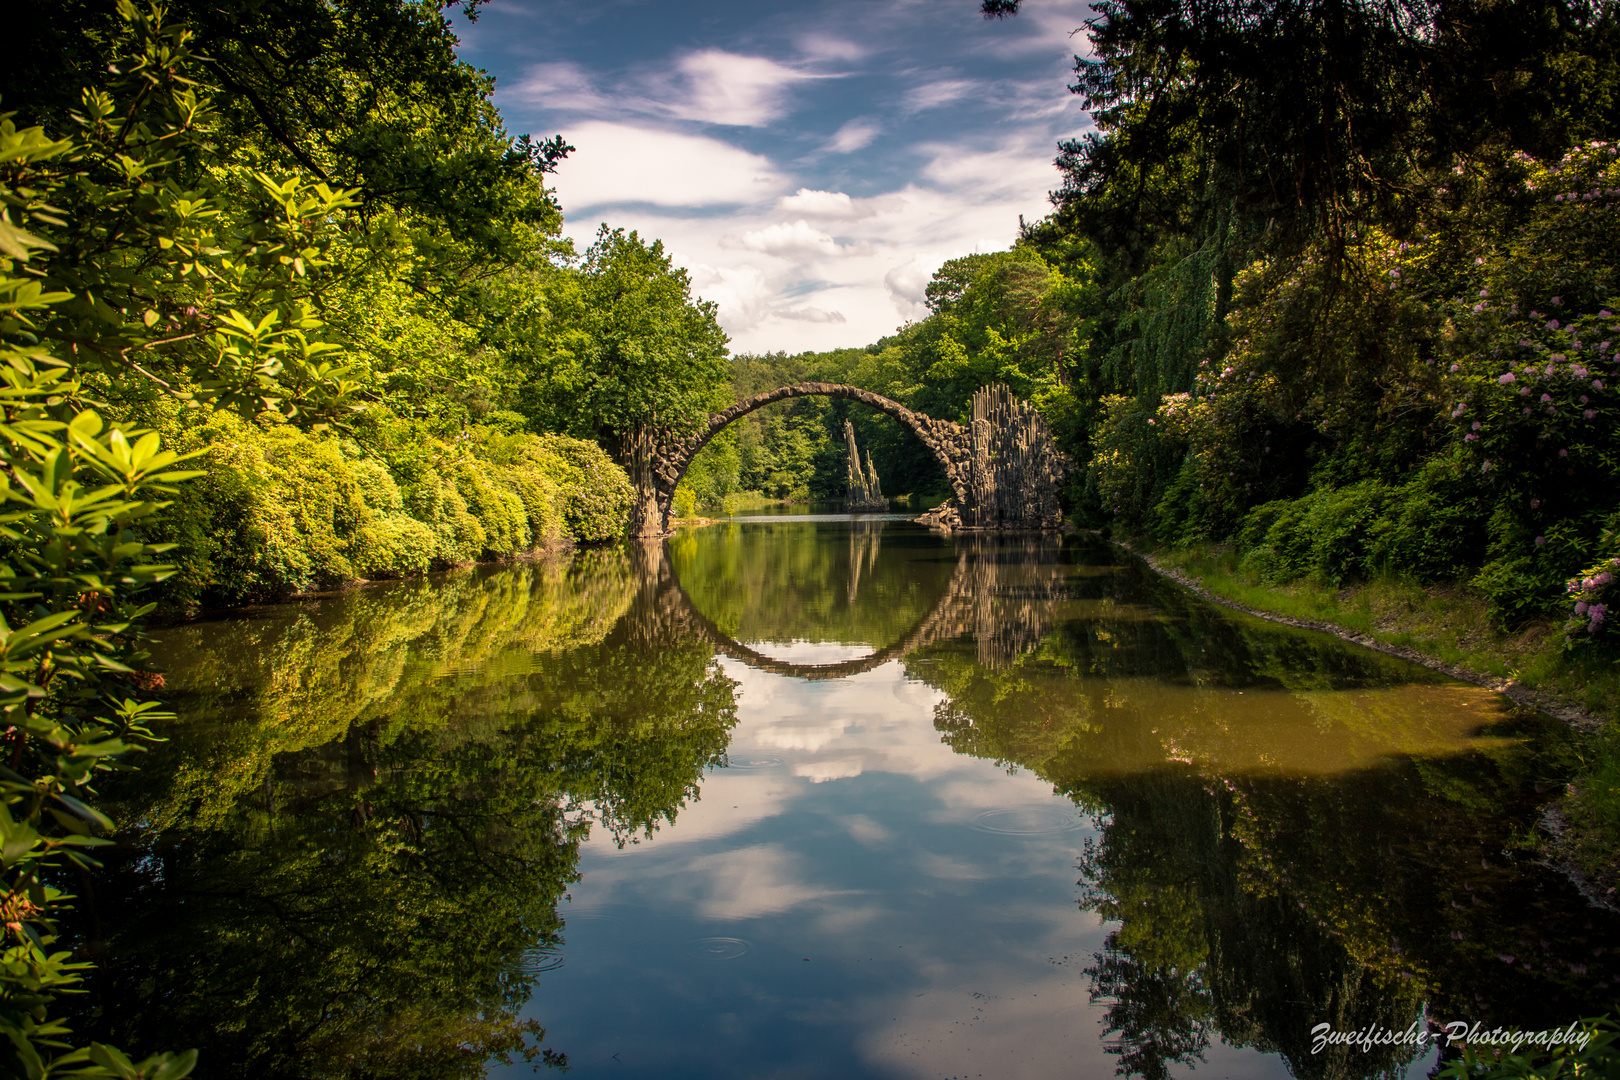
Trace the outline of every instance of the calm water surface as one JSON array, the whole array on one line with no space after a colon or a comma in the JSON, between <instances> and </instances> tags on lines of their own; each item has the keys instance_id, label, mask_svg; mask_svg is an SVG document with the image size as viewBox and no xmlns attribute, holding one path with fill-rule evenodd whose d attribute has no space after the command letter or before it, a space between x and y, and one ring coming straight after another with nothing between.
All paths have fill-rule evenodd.
<instances>
[{"instance_id":1,"label":"calm water surface","mask_svg":"<svg viewBox=\"0 0 1620 1080\"><path fill-rule=\"evenodd\" d=\"M1485 692L1320 635L1291 631L1204 605L1089 538L939 537L902 519L763 514L646 545L437 577L192 624L165 632L170 697L181 716L140 771L106 787L122 836L83 906L78 943L103 965L76 1026L136 1050L199 1045L205 1076L515 1076L565 1060L577 1077L796 1077L1423 1076L1434 1053L1310 1049L1311 1026L1404 1028L1420 1017L1548 1027L1612 1006L1620 983L1620 922L1534 862L1522 843L1571 765L1563 731Z\"/></svg>"}]
</instances>

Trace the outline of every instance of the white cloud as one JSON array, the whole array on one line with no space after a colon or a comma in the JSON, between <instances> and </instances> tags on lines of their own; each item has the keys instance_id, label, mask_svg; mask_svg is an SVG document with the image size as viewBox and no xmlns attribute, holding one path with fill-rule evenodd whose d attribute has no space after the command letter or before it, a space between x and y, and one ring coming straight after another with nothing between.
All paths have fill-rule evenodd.
<instances>
[{"instance_id":1,"label":"white cloud","mask_svg":"<svg viewBox=\"0 0 1620 1080\"><path fill-rule=\"evenodd\" d=\"M871 144L882 131L882 127L875 121L865 118L857 118L844 123L823 148L829 152L845 154L861 149Z\"/></svg>"},{"instance_id":2,"label":"white cloud","mask_svg":"<svg viewBox=\"0 0 1620 1080\"><path fill-rule=\"evenodd\" d=\"M711 48L685 54L668 66L648 72L636 71L634 80L604 89L590 71L573 62L539 63L527 68L521 80L503 95L527 107L558 116L571 115L616 120L635 115L727 126L762 127L785 115L792 108L791 91L796 84L812 79L837 77L800 70L766 57L744 55Z\"/></svg>"},{"instance_id":3,"label":"white cloud","mask_svg":"<svg viewBox=\"0 0 1620 1080\"><path fill-rule=\"evenodd\" d=\"M549 111L594 114L610 111L614 103L598 90L590 73L580 65L568 62L534 64L526 70L522 79L506 93L523 105L543 107Z\"/></svg>"},{"instance_id":4,"label":"white cloud","mask_svg":"<svg viewBox=\"0 0 1620 1080\"><path fill-rule=\"evenodd\" d=\"M680 118L720 125L758 127L766 125L789 111L788 91L791 86L812 76L795 70L765 57L739 55L718 49L707 49L684 56L676 64L677 75L667 81L673 92L669 113Z\"/></svg>"},{"instance_id":5,"label":"white cloud","mask_svg":"<svg viewBox=\"0 0 1620 1080\"><path fill-rule=\"evenodd\" d=\"M955 79L933 81L911 89L905 94L903 107L907 113L915 113L943 106L981 92L980 84L973 80Z\"/></svg>"},{"instance_id":6,"label":"white cloud","mask_svg":"<svg viewBox=\"0 0 1620 1080\"><path fill-rule=\"evenodd\" d=\"M893 267L884 275L883 281L897 310L904 319L921 319L929 313L926 304L926 288L935 272L944 260L915 255L904 263Z\"/></svg>"},{"instance_id":7,"label":"white cloud","mask_svg":"<svg viewBox=\"0 0 1620 1080\"><path fill-rule=\"evenodd\" d=\"M776 318L816 323L835 324L843 324L848 321L840 311L831 311L811 306L802 306L793 308L780 308L772 310L771 315Z\"/></svg>"},{"instance_id":8,"label":"white cloud","mask_svg":"<svg viewBox=\"0 0 1620 1080\"><path fill-rule=\"evenodd\" d=\"M859 757L834 758L799 763L793 766L793 775L809 779L813 783L822 783L840 779L846 779L861 776L863 771L863 760Z\"/></svg>"},{"instance_id":9,"label":"white cloud","mask_svg":"<svg viewBox=\"0 0 1620 1080\"><path fill-rule=\"evenodd\" d=\"M849 40L815 32L800 36L797 42L799 52L808 59L825 60L856 61L863 58L869 53L865 47Z\"/></svg>"},{"instance_id":10,"label":"white cloud","mask_svg":"<svg viewBox=\"0 0 1620 1080\"><path fill-rule=\"evenodd\" d=\"M1003 139L994 147L978 150L951 144L934 144L917 148L933 156L920 172L922 176L941 188L988 199L1026 196L1033 189L1055 186L1057 179L1051 161L1054 146L1047 139L1018 135ZM1027 208L1036 216L1046 208L1038 204Z\"/></svg>"},{"instance_id":11,"label":"white cloud","mask_svg":"<svg viewBox=\"0 0 1620 1080\"><path fill-rule=\"evenodd\" d=\"M577 149L559 166L554 183L565 213L576 216L582 210L613 204L634 203L689 207L757 203L780 192L787 183L769 160L713 138L594 120L569 128L568 139Z\"/></svg>"},{"instance_id":12,"label":"white cloud","mask_svg":"<svg viewBox=\"0 0 1620 1080\"><path fill-rule=\"evenodd\" d=\"M865 215L866 211L859 208L848 194L841 192L829 192L800 187L793 195L783 196L776 205L782 211L810 216L836 218L850 218Z\"/></svg>"},{"instance_id":13,"label":"white cloud","mask_svg":"<svg viewBox=\"0 0 1620 1080\"><path fill-rule=\"evenodd\" d=\"M731 267L718 267L706 264L699 264L689 269L694 292L702 298L716 303L719 310L719 321L728 332L734 333L755 327L768 315L775 291L758 268L751 265Z\"/></svg>"},{"instance_id":14,"label":"white cloud","mask_svg":"<svg viewBox=\"0 0 1620 1080\"><path fill-rule=\"evenodd\" d=\"M720 242L722 247L746 250L787 257L823 255L836 256L844 250L831 235L815 228L802 219L789 224L776 224L734 236L723 237Z\"/></svg>"},{"instance_id":15,"label":"white cloud","mask_svg":"<svg viewBox=\"0 0 1620 1080\"><path fill-rule=\"evenodd\" d=\"M808 876L799 857L776 845L765 844L706 855L693 860L689 874L673 874L666 884L673 902L691 904L704 918L722 920L757 918L835 895L832 891L803 880Z\"/></svg>"}]
</instances>

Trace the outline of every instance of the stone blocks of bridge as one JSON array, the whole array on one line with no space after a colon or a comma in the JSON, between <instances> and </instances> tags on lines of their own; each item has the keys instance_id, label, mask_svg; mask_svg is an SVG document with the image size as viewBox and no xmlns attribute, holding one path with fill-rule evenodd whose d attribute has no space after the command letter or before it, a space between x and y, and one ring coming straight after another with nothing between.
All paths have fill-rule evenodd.
<instances>
[{"instance_id":1,"label":"stone blocks of bridge","mask_svg":"<svg viewBox=\"0 0 1620 1080\"><path fill-rule=\"evenodd\" d=\"M975 393L969 425L932 418L873 392L844 384L802 383L761 392L711 416L703 428L686 436L662 432L647 449L644 467L633 470L639 496L631 535L645 537L667 534L676 486L697 453L720 431L739 418L768 404L801 396L825 396L860 402L891 416L914 433L940 463L950 485L964 528L994 530L1055 529L1061 524L1058 496L1070 463L1052 441L1043 418L1033 406L1014 397L1006 386L987 387Z\"/></svg>"}]
</instances>

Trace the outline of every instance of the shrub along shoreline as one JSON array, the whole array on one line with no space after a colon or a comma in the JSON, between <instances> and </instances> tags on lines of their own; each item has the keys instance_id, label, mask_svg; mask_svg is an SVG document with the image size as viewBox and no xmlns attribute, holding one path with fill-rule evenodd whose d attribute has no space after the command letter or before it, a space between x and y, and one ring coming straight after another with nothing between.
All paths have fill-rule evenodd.
<instances>
[{"instance_id":1,"label":"shrub along shoreline","mask_svg":"<svg viewBox=\"0 0 1620 1080\"><path fill-rule=\"evenodd\" d=\"M596 444L559 435L532 435L511 424L473 424L448 436L393 418L350 434L246 423L232 414L213 413L201 424L187 425L182 414L165 427L166 444L196 452L204 474L183 488L155 525L156 539L176 546L168 555L177 572L162 585L162 606L178 617L346 587L361 582L411 577L470 563L512 559L569 545L610 542L625 535L634 491L626 473Z\"/></svg>"},{"instance_id":2,"label":"shrub along shoreline","mask_svg":"<svg viewBox=\"0 0 1620 1080\"><path fill-rule=\"evenodd\" d=\"M1390 577L1341 588L1308 578L1282 585L1271 583L1230 545L1207 543L1167 547L1109 536L1109 540L1206 600L1273 622L1325 632L1501 693L1515 702L1570 724L1579 734L1581 769L1544 813L1537 849L1548 865L1571 878L1591 901L1611 908L1620 903L1620 751L1611 732L1620 710L1620 674L1606 657L1565 648L1563 623L1533 623L1509 634L1485 617L1490 600L1469 586L1419 586Z\"/></svg>"}]
</instances>

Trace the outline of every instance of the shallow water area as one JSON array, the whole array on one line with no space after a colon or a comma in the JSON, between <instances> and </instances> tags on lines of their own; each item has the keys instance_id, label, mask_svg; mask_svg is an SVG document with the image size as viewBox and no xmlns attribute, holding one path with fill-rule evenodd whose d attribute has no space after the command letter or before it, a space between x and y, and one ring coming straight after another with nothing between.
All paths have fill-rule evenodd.
<instances>
[{"instance_id":1,"label":"shallow water area","mask_svg":"<svg viewBox=\"0 0 1620 1080\"><path fill-rule=\"evenodd\" d=\"M1424 1075L1436 1057L1428 1048L1311 1048L1311 1026L1406 1028L1420 1018L1552 1027L1613 1005L1620 979L1620 919L1587 903L1518 845L1569 764L1563 730L1490 694L1368 650L1211 608L1089 537L937 535L898 516L792 513L686 529L667 541L400 584L173 629L165 637L177 720L145 769L109 787L121 835L81 938L107 958L80 1025L139 1049L180 1029L249 1076L403 1074L529 1073L520 1048L541 1048L581 1077L924 1077Z\"/></svg>"}]
</instances>

